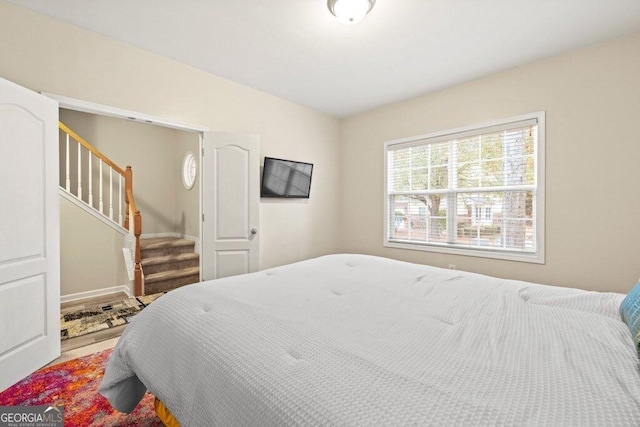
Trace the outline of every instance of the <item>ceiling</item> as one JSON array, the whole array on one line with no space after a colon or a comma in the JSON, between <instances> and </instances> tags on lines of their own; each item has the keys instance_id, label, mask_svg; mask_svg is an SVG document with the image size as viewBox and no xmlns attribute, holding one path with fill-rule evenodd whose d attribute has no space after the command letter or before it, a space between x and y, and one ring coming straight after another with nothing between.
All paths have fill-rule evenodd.
<instances>
[{"instance_id":1,"label":"ceiling","mask_svg":"<svg viewBox=\"0 0 640 427\"><path fill-rule=\"evenodd\" d=\"M378 0L370 14L361 23L349 26L339 23L328 11L325 0L56 0L8 0L17 4L260 90L339 117L343 117L475 79L503 70L624 35L640 31L640 0Z\"/></svg>"}]
</instances>

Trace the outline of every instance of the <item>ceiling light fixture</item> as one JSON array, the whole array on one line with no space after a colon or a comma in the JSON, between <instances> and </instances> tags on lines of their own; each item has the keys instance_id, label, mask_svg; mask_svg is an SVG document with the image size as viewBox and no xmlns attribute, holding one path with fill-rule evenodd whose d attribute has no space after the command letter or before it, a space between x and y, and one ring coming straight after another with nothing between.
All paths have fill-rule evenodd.
<instances>
[{"instance_id":1,"label":"ceiling light fixture","mask_svg":"<svg viewBox=\"0 0 640 427\"><path fill-rule=\"evenodd\" d=\"M376 0L328 0L328 7L331 13L338 18L339 21L346 24L355 24L363 20L364 18L374 6Z\"/></svg>"}]
</instances>

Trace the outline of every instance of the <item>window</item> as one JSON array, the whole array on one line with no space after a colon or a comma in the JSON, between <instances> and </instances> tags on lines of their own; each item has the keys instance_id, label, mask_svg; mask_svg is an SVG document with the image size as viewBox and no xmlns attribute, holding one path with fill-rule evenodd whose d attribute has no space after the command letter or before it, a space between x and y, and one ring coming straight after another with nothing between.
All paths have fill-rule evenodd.
<instances>
[{"instance_id":1,"label":"window","mask_svg":"<svg viewBox=\"0 0 640 427\"><path fill-rule=\"evenodd\" d=\"M544 258L544 111L481 125L399 140L385 143L385 246L542 263Z\"/></svg>"},{"instance_id":2,"label":"window","mask_svg":"<svg viewBox=\"0 0 640 427\"><path fill-rule=\"evenodd\" d=\"M192 188L195 182L196 172L196 162L193 153L190 151L186 153L186 154L183 160L182 175L183 184L186 189L189 190Z\"/></svg>"}]
</instances>

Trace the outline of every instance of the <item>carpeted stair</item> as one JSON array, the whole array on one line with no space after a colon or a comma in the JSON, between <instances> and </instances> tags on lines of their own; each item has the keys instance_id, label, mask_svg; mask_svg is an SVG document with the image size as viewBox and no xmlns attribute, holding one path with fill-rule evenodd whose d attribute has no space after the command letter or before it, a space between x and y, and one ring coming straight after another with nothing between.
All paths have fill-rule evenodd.
<instances>
[{"instance_id":1,"label":"carpeted stair","mask_svg":"<svg viewBox=\"0 0 640 427\"><path fill-rule=\"evenodd\" d=\"M149 238L140 240L141 250L141 261L145 277L145 295L168 291L185 285L199 282L199 255L194 251L195 243L186 239L172 238Z\"/></svg>"}]
</instances>

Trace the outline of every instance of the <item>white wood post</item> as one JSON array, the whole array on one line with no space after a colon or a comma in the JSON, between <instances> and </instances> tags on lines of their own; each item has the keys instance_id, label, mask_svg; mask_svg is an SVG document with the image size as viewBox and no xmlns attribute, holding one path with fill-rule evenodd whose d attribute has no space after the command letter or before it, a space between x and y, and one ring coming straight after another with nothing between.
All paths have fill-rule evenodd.
<instances>
[{"instance_id":1,"label":"white wood post","mask_svg":"<svg viewBox=\"0 0 640 427\"><path fill-rule=\"evenodd\" d=\"M123 226L123 217L122 212L123 214L123 209L122 186L122 176L123 175L119 174L119 195L118 200L119 198L118 210L119 214L118 223Z\"/></svg>"},{"instance_id":2,"label":"white wood post","mask_svg":"<svg viewBox=\"0 0 640 427\"><path fill-rule=\"evenodd\" d=\"M103 162L100 158L99 185L99 210L101 214L104 214L103 195Z\"/></svg>"},{"instance_id":3,"label":"white wood post","mask_svg":"<svg viewBox=\"0 0 640 427\"><path fill-rule=\"evenodd\" d=\"M70 138L69 134L66 134L66 167L65 171L66 175L65 187L67 192L70 193L70 151L70 145L69 138Z\"/></svg>"},{"instance_id":4,"label":"white wood post","mask_svg":"<svg viewBox=\"0 0 640 427\"><path fill-rule=\"evenodd\" d=\"M93 202L92 181L92 152L88 150L88 154L89 170L88 168L89 174L89 191L88 202L91 207L93 207Z\"/></svg>"},{"instance_id":5,"label":"white wood post","mask_svg":"<svg viewBox=\"0 0 640 427\"><path fill-rule=\"evenodd\" d=\"M109 217L112 221L113 219L113 181L112 174L113 170L111 166L109 168L109 194Z\"/></svg>"},{"instance_id":6,"label":"white wood post","mask_svg":"<svg viewBox=\"0 0 640 427\"><path fill-rule=\"evenodd\" d=\"M82 183L81 170L81 145L78 141L78 157L77 155L78 161L78 188L77 195L78 199L82 200L82 188L81 181Z\"/></svg>"}]
</instances>

